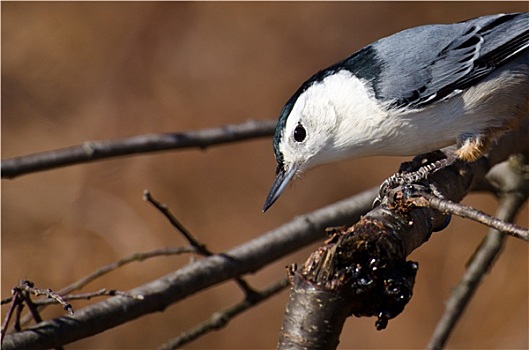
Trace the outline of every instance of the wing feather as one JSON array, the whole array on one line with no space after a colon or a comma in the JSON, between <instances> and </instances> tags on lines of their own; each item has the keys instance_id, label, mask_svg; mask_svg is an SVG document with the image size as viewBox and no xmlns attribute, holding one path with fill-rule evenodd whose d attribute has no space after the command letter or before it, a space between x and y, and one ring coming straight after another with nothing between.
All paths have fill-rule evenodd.
<instances>
[{"instance_id":1,"label":"wing feather","mask_svg":"<svg viewBox=\"0 0 529 350\"><path fill-rule=\"evenodd\" d=\"M400 82L384 86L374 86L377 95L383 99L391 102L394 107L420 108L434 102L449 98L463 91L488 75L496 69L518 55L529 50L529 14L525 13L481 17L477 19L447 26L440 25L429 31L427 39L418 50L428 50L436 47L432 45L431 36L439 36L439 43L444 43L441 36L454 35L453 39L445 47L438 47L436 53L420 52L414 62L412 56L407 63L415 65L414 74L406 76L397 68L391 67L390 62L386 62L386 70L395 77L395 72ZM382 43L379 57L391 57L391 49L387 43ZM432 56L430 60L424 60L428 55ZM406 40L400 43L406 45ZM422 67L420 63L422 58Z\"/></svg>"}]
</instances>

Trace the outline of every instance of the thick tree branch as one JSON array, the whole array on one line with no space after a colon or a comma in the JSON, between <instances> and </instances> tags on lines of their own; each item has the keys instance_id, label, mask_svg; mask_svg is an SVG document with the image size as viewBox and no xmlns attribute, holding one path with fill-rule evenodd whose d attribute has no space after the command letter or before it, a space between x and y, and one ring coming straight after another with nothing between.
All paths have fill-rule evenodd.
<instances>
[{"instance_id":1,"label":"thick tree branch","mask_svg":"<svg viewBox=\"0 0 529 350\"><path fill-rule=\"evenodd\" d=\"M113 140L101 141L88 141L83 144L66 148L6 159L1 162L1 177L10 179L26 174L67 166L115 157L174 149L189 148L199 148L203 149L215 145L271 136L275 128L276 121L250 121L242 124L224 126L224 127L179 133L151 134Z\"/></svg>"},{"instance_id":2,"label":"thick tree branch","mask_svg":"<svg viewBox=\"0 0 529 350\"><path fill-rule=\"evenodd\" d=\"M369 209L376 193L376 189L372 189L332 205L298 217L292 221L255 239L224 253L201 259L161 278L129 291L133 295L142 294L145 300L139 300L122 297L114 297L79 310L72 316L65 316L44 322L17 333L5 335L3 349L35 348L52 348L94 335L147 314L163 310L170 305L190 295L206 288L241 275L258 270L275 260L321 238L326 227L339 225L350 224L356 220Z\"/></svg>"}]
</instances>

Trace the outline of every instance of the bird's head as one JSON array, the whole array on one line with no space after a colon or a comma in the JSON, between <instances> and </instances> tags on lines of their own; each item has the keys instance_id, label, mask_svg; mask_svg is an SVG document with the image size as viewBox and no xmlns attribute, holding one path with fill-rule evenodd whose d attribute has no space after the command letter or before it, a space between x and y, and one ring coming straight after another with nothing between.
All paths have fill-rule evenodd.
<instances>
[{"instance_id":1,"label":"bird's head","mask_svg":"<svg viewBox=\"0 0 529 350\"><path fill-rule=\"evenodd\" d=\"M263 211L267 210L277 199L294 176L316 165L327 162L332 146L332 142L336 120L336 114L331 101L327 98L326 94L319 90L317 85L313 85L303 91L303 86L287 103L281 112L274 136L274 150L277 163L276 178L266 200Z\"/></svg>"},{"instance_id":2,"label":"bird's head","mask_svg":"<svg viewBox=\"0 0 529 350\"><path fill-rule=\"evenodd\" d=\"M381 138L380 120L384 120L385 115L376 101L370 83L337 65L317 73L301 86L289 100L281 112L274 136L274 149L277 162L276 178L263 207L264 212L275 202L293 177L301 172L317 165L343 159L378 154L377 146L372 146L373 142Z\"/></svg>"}]
</instances>

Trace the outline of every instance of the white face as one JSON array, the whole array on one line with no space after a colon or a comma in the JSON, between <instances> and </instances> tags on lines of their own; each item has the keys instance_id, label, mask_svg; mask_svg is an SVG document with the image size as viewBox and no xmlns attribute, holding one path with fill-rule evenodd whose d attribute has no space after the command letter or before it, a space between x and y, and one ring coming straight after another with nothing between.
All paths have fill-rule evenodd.
<instances>
[{"instance_id":1,"label":"white face","mask_svg":"<svg viewBox=\"0 0 529 350\"><path fill-rule=\"evenodd\" d=\"M286 120L283 131L278 142L275 146L279 164L276 178L265 203L264 210L270 207L286 187L295 174L308 169L316 165L342 159L376 154L379 148L376 144L381 138L381 122L386 119L386 114L382 112L372 96L372 90L366 89L366 84L347 71L340 71L326 77L310 86L297 98Z\"/></svg>"},{"instance_id":2,"label":"white face","mask_svg":"<svg viewBox=\"0 0 529 350\"><path fill-rule=\"evenodd\" d=\"M327 160L325 156L326 150L331 148L336 122L336 114L331 102L324 96L327 94L313 93L317 90L309 88L299 96L291 110L276 148L281 159L278 159L279 165L274 183L266 199L263 211L267 210L276 200L284 190L292 178L297 174L302 171Z\"/></svg>"},{"instance_id":3,"label":"white face","mask_svg":"<svg viewBox=\"0 0 529 350\"><path fill-rule=\"evenodd\" d=\"M388 120L387 115L376 102L371 89L366 87L366 84L347 71L341 71L327 77L311 86L300 95L287 119L283 135L278 146L283 157L285 170L295 165L299 170L304 170L319 164L347 158L353 158L371 155L376 155L380 148L379 141L386 136L386 131L392 129L383 124Z\"/></svg>"},{"instance_id":4,"label":"white face","mask_svg":"<svg viewBox=\"0 0 529 350\"><path fill-rule=\"evenodd\" d=\"M281 141L278 146L283 157L285 169L295 166L300 172L324 161L321 156L325 154L325 150L331 147L333 131L336 124L336 114L334 108L331 103L324 94L317 94L309 88L297 100L287 120Z\"/></svg>"}]
</instances>

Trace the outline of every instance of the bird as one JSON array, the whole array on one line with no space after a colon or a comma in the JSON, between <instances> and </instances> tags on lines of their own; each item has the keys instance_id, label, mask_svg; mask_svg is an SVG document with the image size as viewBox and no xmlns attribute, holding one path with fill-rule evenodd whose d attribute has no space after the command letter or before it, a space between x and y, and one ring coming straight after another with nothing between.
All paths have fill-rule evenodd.
<instances>
[{"instance_id":1,"label":"bird","mask_svg":"<svg viewBox=\"0 0 529 350\"><path fill-rule=\"evenodd\" d=\"M529 114L529 13L516 13L487 15L452 24L430 24L409 28L378 40L325 69L319 71L306 80L288 100L280 112L273 139L274 154L277 164L275 179L263 206L263 213L271 207L294 177L315 166L339 160L373 156L410 156L432 152L451 145L458 145L453 157L469 163L475 161L484 155L501 135L516 128Z\"/></svg>"}]
</instances>

